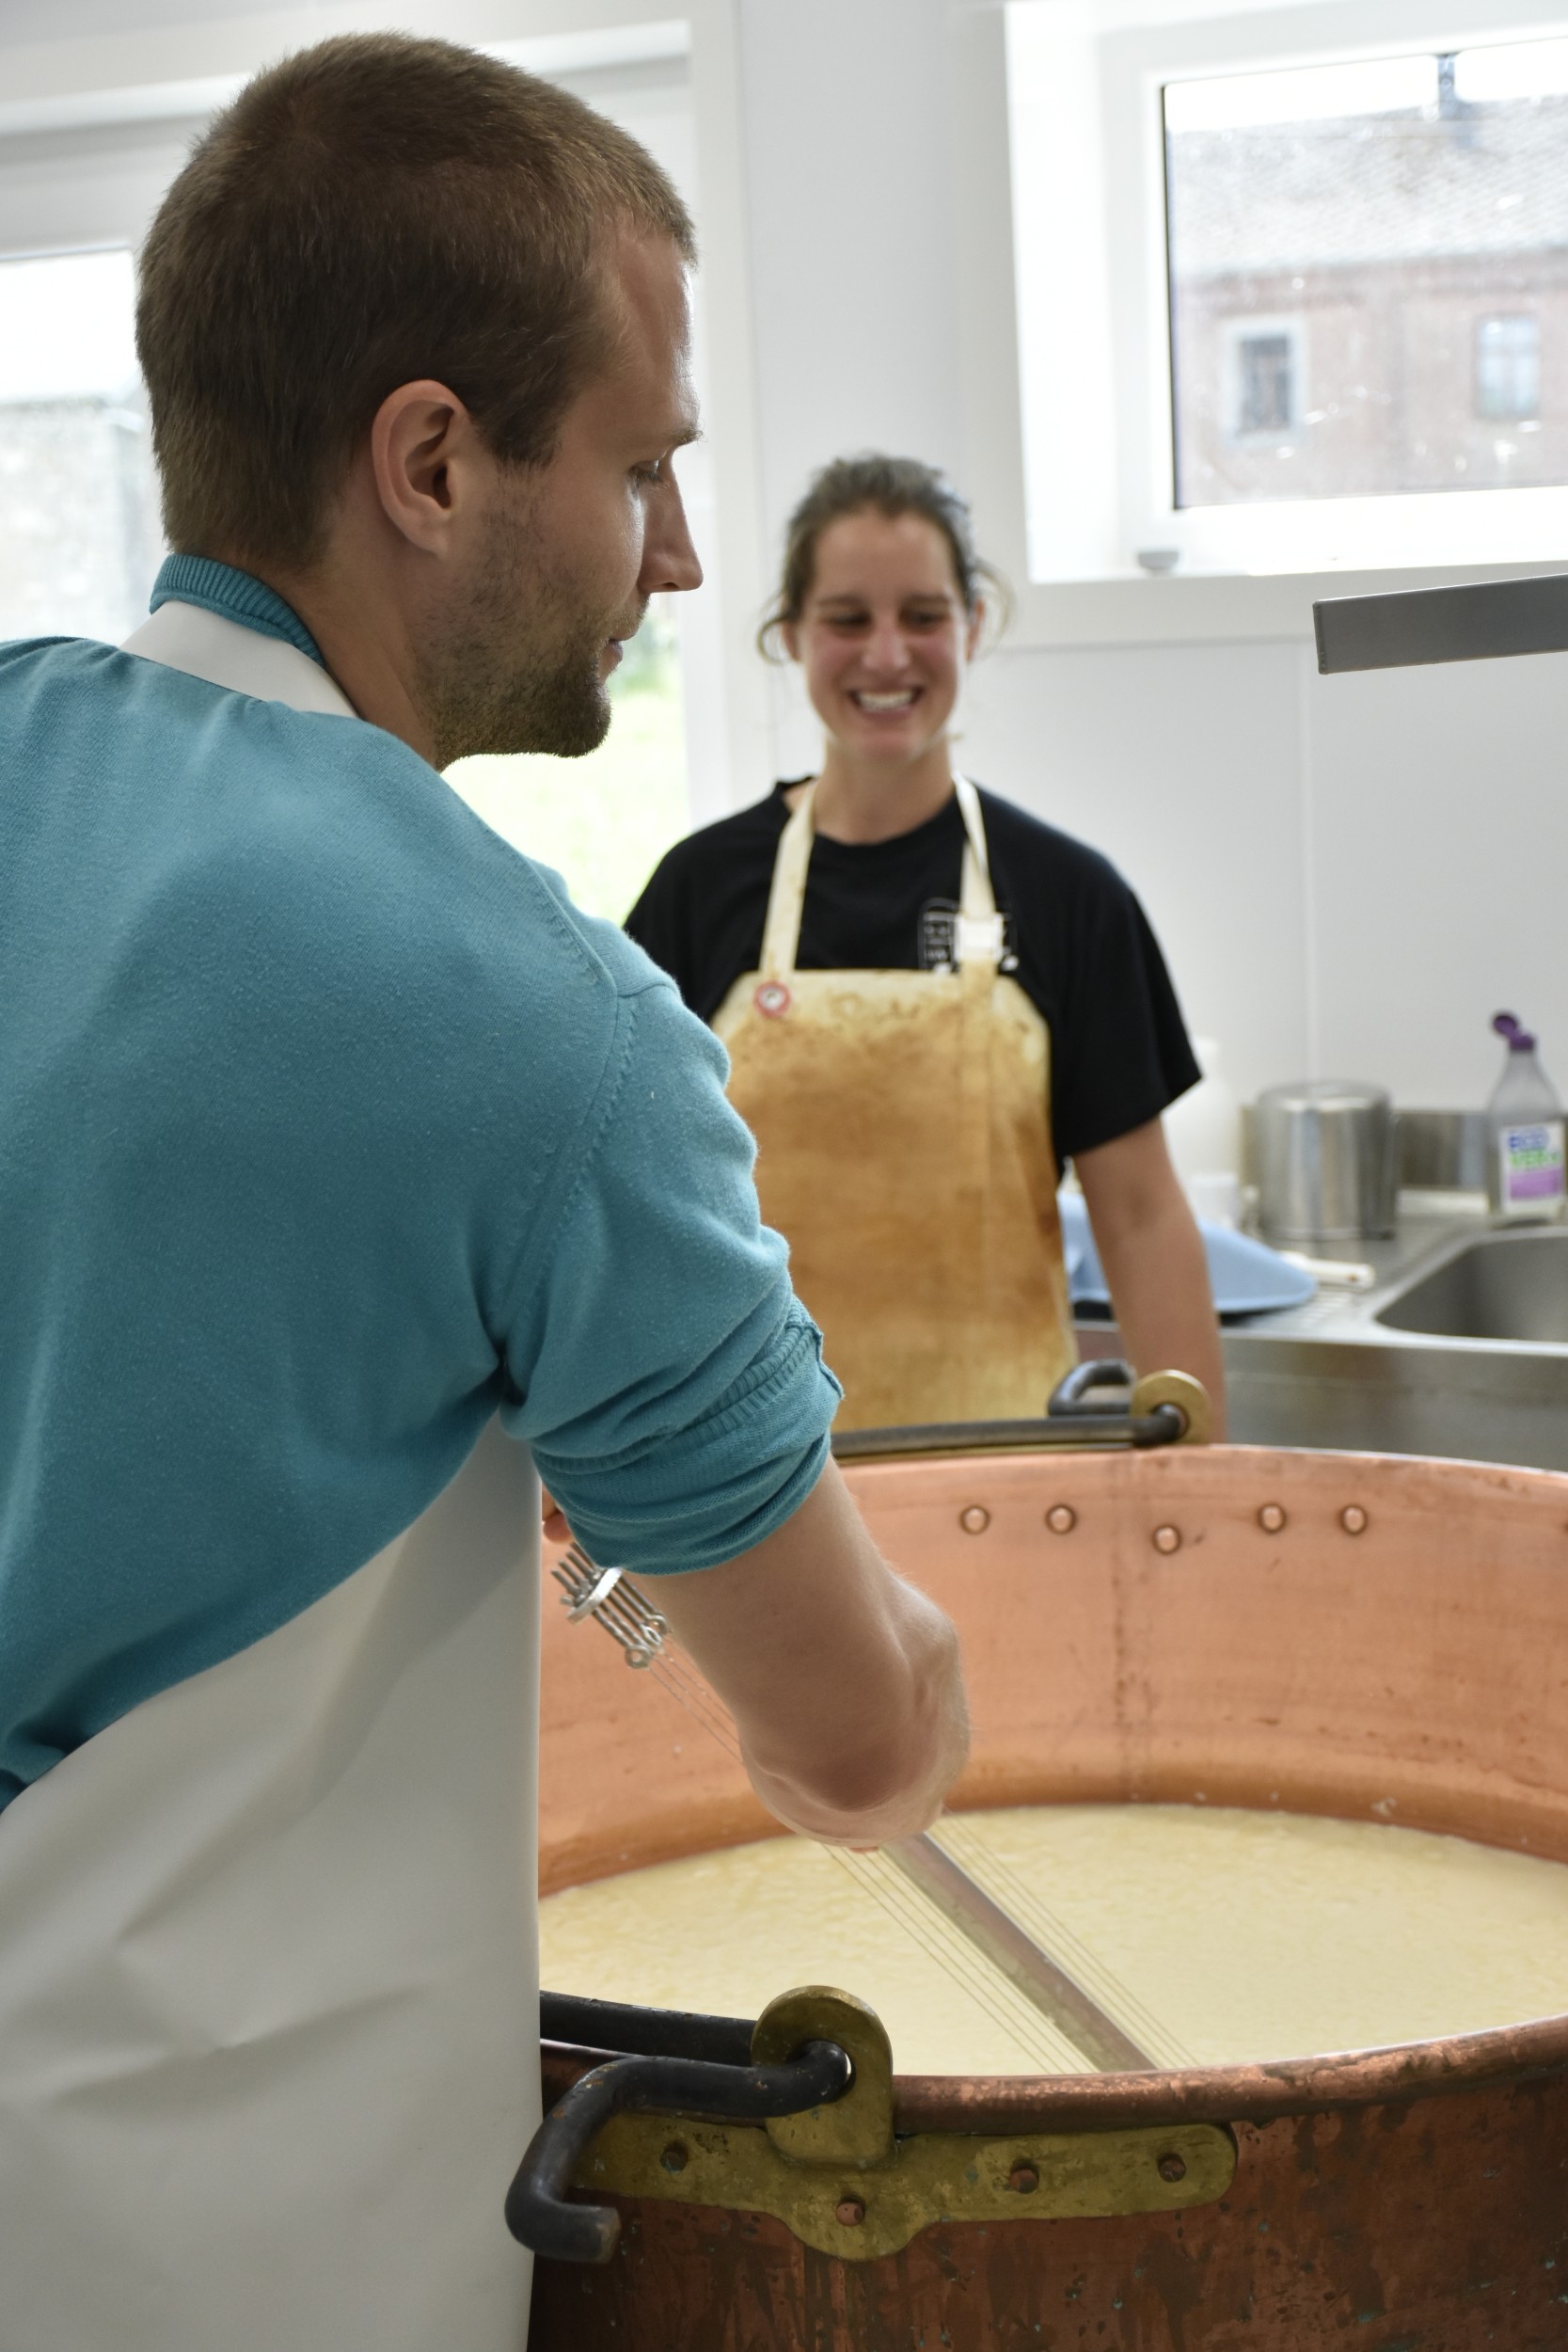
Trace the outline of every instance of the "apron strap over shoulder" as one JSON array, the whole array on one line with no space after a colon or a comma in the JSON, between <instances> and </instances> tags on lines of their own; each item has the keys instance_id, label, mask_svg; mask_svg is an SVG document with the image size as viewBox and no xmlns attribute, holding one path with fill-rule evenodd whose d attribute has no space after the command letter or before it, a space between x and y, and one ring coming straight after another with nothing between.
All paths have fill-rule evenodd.
<instances>
[{"instance_id":1,"label":"apron strap over shoulder","mask_svg":"<svg viewBox=\"0 0 1568 2352\"><path fill-rule=\"evenodd\" d=\"M769 892L760 961L760 977L765 980L787 979L795 970L814 834L812 811L817 783L814 779L805 788L780 838ZM965 964L1000 965L1003 947L1002 928L990 882L983 819L976 788L966 777L955 776L955 790L967 835L961 872L959 913L955 928L955 964L961 969Z\"/></svg>"},{"instance_id":2,"label":"apron strap over shoulder","mask_svg":"<svg viewBox=\"0 0 1568 2352\"><path fill-rule=\"evenodd\" d=\"M815 780L808 784L782 834L776 856L767 913L760 964L763 980L787 979L795 970L806 882L814 836L811 814L816 786Z\"/></svg>"},{"instance_id":3,"label":"apron strap over shoulder","mask_svg":"<svg viewBox=\"0 0 1568 2352\"><path fill-rule=\"evenodd\" d=\"M993 971L1000 965L1003 952L1003 924L998 914L989 870L989 856L978 793L969 778L955 775L955 791L965 826L966 843L962 867L959 912L955 928L955 963L959 970L970 964L989 965Z\"/></svg>"}]
</instances>

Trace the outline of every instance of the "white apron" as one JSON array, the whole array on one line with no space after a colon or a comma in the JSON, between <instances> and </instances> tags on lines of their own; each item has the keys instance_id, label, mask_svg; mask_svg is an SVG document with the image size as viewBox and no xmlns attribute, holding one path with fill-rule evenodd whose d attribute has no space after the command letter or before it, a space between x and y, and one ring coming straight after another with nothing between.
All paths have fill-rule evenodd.
<instances>
[{"instance_id":1,"label":"white apron","mask_svg":"<svg viewBox=\"0 0 1568 2352\"><path fill-rule=\"evenodd\" d=\"M519 2352L526 2340L531 2265L501 2218L506 2185L539 2117L535 1894L539 1505L531 1458L492 1422L459 1476L403 1535L305 1612L246 1650L149 1700L83 1745L0 1812L0 2352ZM296 707L349 712L332 680L302 652L189 606L166 604L126 650Z\"/></svg>"}]
</instances>

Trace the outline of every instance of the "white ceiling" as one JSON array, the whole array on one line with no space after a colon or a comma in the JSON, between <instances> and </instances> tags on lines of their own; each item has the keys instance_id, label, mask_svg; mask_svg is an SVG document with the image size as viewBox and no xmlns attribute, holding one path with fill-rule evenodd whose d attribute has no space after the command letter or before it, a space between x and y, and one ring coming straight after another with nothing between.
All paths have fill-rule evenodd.
<instances>
[{"instance_id":1,"label":"white ceiling","mask_svg":"<svg viewBox=\"0 0 1568 2352\"><path fill-rule=\"evenodd\" d=\"M241 17L257 12L258 0L141 0L141 5L128 5L128 0L0 0L0 42L17 45L114 35L119 36L144 28Z\"/></svg>"}]
</instances>

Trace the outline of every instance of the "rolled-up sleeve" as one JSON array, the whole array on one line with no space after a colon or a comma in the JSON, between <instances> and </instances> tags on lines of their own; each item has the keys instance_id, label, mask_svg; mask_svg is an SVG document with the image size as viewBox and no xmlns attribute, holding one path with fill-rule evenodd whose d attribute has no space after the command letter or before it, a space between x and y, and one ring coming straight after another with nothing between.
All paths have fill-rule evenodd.
<instances>
[{"instance_id":1,"label":"rolled-up sleeve","mask_svg":"<svg viewBox=\"0 0 1568 2352\"><path fill-rule=\"evenodd\" d=\"M592 1556L652 1574L708 1567L749 1549L791 1517L821 1474L840 1388L822 1363L819 1333L791 1290L784 1242L761 1224L752 1177L752 1139L725 1099L723 1050L662 979L625 997L604 1095L569 1190L504 1343L513 1391L502 1411L511 1433L530 1442L542 1476Z\"/></svg>"}]
</instances>

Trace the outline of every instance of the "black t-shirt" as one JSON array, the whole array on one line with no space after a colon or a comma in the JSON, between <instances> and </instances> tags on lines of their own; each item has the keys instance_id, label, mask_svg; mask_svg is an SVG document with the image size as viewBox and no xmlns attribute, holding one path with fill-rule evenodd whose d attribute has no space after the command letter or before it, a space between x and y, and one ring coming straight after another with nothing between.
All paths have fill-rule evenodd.
<instances>
[{"instance_id":1,"label":"black t-shirt","mask_svg":"<svg viewBox=\"0 0 1568 2352\"><path fill-rule=\"evenodd\" d=\"M984 790L980 793L993 891L1005 922L1005 964L1039 1009L1051 1031L1052 1124L1058 1161L1113 1140L1152 1120L1200 1076L1158 943L1132 891L1101 854ZM928 969L950 961L966 833L956 797L911 832L874 844L846 844L818 835L813 844L798 952L801 969ZM690 1009L710 1022L735 981L759 965L767 904L779 840L789 813L781 782L768 799L687 836L663 858L626 923L628 933L675 981Z\"/></svg>"}]
</instances>

